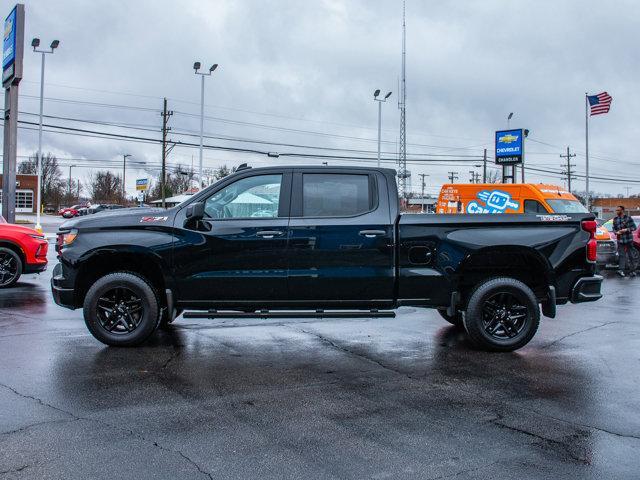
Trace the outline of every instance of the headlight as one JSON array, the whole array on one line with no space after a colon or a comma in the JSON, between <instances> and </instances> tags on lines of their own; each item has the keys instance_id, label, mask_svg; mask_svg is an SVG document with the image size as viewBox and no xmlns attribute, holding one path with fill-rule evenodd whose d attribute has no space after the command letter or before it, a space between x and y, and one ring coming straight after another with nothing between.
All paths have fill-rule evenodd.
<instances>
[{"instance_id":1,"label":"headlight","mask_svg":"<svg viewBox=\"0 0 640 480\"><path fill-rule=\"evenodd\" d=\"M59 234L59 244L62 246L67 246L73 243L77 237L78 233L77 229L72 229L72 230Z\"/></svg>"}]
</instances>

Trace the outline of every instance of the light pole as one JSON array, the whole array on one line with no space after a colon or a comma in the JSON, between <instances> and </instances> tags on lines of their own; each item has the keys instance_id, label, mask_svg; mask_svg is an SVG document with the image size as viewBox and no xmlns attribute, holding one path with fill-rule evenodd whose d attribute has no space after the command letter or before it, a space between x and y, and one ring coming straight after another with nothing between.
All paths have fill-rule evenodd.
<instances>
[{"instance_id":1,"label":"light pole","mask_svg":"<svg viewBox=\"0 0 640 480\"><path fill-rule=\"evenodd\" d=\"M510 112L507 118L508 128L509 130L510 128L510 121L512 118L514 114L513 112Z\"/></svg>"},{"instance_id":2,"label":"light pole","mask_svg":"<svg viewBox=\"0 0 640 480\"><path fill-rule=\"evenodd\" d=\"M127 158L133 156L130 154L123 154L123 174L122 191L123 199L126 203L126 160Z\"/></svg>"},{"instance_id":3,"label":"light pole","mask_svg":"<svg viewBox=\"0 0 640 480\"><path fill-rule=\"evenodd\" d=\"M380 89L376 89L374 92L374 101L378 102L378 139L377 162L377 166L380 167L381 161L381 113L382 103L386 102L387 99L391 96L392 92L388 92L383 99L378 98L380 93Z\"/></svg>"},{"instance_id":4,"label":"light pole","mask_svg":"<svg viewBox=\"0 0 640 480\"><path fill-rule=\"evenodd\" d=\"M41 193L42 149L43 106L44 86L45 54L52 54L59 45L59 40L54 40L51 42L49 50L39 50L40 42L40 38L33 38L31 44L34 52L41 53L41 76L40 91L39 114L38 147L37 162L37 189L36 200L37 208L35 229L40 232L42 232L42 227L40 222L41 200Z\"/></svg>"},{"instance_id":5,"label":"light pole","mask_svg":"<svg viewBox=\"0 0 640 480\"><path fill-rule=\"evenodd\" d=\"M75 164L71 164L70 166L69 164L69 180L68 184L69 196L69 200L71 203L71 195L72 181L72 177L71 170L72 172L72 167L76 167L76 165Z\"/></svg>"},{"instance_id":6,"label":"light pole","mask_svg":"<svg viewBox=\"0 0 640 480\"><path fill-rule=\"evenodd\" d=\"M199 171L198 175L199 187L199 191L202 187L203 183L203 140L204 118L204 84L205 76L210 76L215 71L219 64L214 64L209 68L208 72L198 72L201 67L201 62L195 62L193 66L196 75L201 75L201 100L200 123L200 134L199 157Z\"/></svg>"}]
</instances>

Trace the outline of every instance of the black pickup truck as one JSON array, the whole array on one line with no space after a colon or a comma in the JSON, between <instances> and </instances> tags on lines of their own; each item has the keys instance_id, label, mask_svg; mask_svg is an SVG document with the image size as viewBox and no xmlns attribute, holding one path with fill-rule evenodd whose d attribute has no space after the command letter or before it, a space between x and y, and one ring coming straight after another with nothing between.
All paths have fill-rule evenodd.
<instances>
[{"instance_id":1,"label":"black pickup truck","mask_svg":"<svg viewBox=\"0 0 640 480\"><path fill-rule=\"evenodd\" d=\"M448 322L465 328L472 342L481 348L498 351L512 351L525 345L536 333L541 313L554 318L558 304L599 300L602 277L595 274L596 249L594 216L590 214L496 215L440 215L400 214L394 170L379 168L295 167L242 168L172 209L127 209L71 220L59 227L57 247L59 262L55 267L51 286L56 303L69 308L83 308L86 325L96 338L107 345L126 346L142 344L161 324L171 322L181 313L186 317L391 317L398 306L435 307Z\"/></svg>"}]
</instances>

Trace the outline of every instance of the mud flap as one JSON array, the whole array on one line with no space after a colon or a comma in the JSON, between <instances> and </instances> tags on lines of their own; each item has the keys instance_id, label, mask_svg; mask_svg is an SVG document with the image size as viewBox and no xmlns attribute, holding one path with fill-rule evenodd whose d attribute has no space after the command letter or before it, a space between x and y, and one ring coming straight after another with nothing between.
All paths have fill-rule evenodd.
<instances>
[{"instance_id":1,"label":"mud flap","mask_svg":"<svg viewBox=\"0 0 640 480\"><path fill-rule=\"evenodd\" d=\"M551 318L555 318L557 310L556 301L556 292L555 287L550 285L548 288L547 296L545 300L541 304L542 308L542 312L545 317Z\"/></svg>"}]
</instances>

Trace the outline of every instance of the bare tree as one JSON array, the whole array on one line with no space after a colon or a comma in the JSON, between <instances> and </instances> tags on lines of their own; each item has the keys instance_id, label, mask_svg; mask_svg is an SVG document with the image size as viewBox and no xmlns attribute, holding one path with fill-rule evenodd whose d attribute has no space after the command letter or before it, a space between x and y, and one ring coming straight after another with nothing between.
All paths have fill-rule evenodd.
<instances>
[{"instance_id":1,"label":"bare tree","mask_svg":"<svg viewBox=\"0 0 640 480\"><path fill-rule=\"evenodd\" d=\"M191 180L193 173L184 169L179 164L175 173L167 173L165 182L164 195L166 198L182 194L190 188L191 184ZM162 196L160 178L157 178L152 184L148 192L147 198L151 201L160 199Z\"/></svg>"},{"instance_id":2,"label":"bare tree","mask_svg":"<svg viewBox=\"0 0 640 480\"><path fill-rule=\"evenodd\" d=\"M63 185L62 174L56 156L49 153L43 155L41 165L41 200L43 204L50 204L59 205L63 194ZM37 174L37 153L35 153L24 161L19 164L17 173L22 174Z\"/></svg>"},{"instance_id":3,"label":"bare tree","mask_svg":"<svg viewBox=\"0 0 640 480\"><path fill-rule=\"evenodd\" d=\"M502 179L501 180L501 175L499 170L493 169L487 170L486 183L500 183Z\"/></svg>"},{"instance_id":4,"label":"bare tree","mask_svg":"<svg viewBox=\"0 0 640 480\"><path fill-rule=\"evenodd\" d=\"M92 175L88 183L87 188L89 195L94 202L117 203L123 203L124 199L122 193L122 180L120 176L108 171L99 171Z\"/></svg>"},{"instance_id":5,"label":"bare tree","mask_svg":"<svg viewBox=\"0 0 640 480\"><path fill-rule=\"evenodd\" d=\"M218 180L227 176L234 172L235 172L236 168L234 167L230 169L226 164L225 164L215 170L214 173L216 180Z\"/></svg>"}]
</instances>

